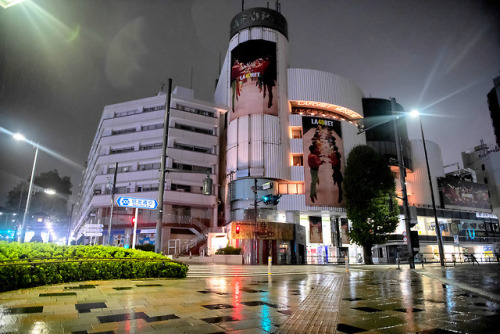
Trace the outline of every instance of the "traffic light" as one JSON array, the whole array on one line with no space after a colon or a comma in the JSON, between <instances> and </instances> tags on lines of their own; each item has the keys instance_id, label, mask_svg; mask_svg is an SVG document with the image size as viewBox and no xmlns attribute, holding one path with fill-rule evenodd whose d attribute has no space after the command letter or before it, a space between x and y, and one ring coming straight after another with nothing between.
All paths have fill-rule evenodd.
<instances>
[{"instance_id":1,"label":"traffic light","mask_svg":"<svg viewBox=\"0 0 500 334\"><path fill-rule=\"evenodd\" d=\"M239 234L240 232L240 226L238 225L236 225L236 234Z\"/></svg>"},{"instance_id":2,"label":"traffic light","mask_svg":"<svg viewBox=\"0 0 500 334\"><path fill-rule=\"evenodd\" d=\"M279 202L281 195L264 195L263 198L262 202L267 205L277 205Z\"/></svg>"},{"instance_id":3,"label":"traffic light","mask_svg":"<svg viewBox=\"0 0 500 334\"><path fill-rule=\"evenodd\" d=\"M136 222L136 218L134 218L136 217L132 218L132 223L135 224Z\"/></svg>"}]
</instances>

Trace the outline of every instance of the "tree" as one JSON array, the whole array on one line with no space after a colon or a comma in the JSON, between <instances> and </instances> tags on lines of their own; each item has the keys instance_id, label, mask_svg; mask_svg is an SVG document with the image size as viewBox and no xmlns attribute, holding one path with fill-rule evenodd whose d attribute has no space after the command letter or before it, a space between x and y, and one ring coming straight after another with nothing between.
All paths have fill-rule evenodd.
<instances>
[{"instance_id":1,"label":"tree","mask_svg":"<svg viewBox=\"0 0 500 334\"><path fill-rule=\"evenodd\" d=\"M72 185L69 177L66 176L61 178L57 170L45 172L34 177L34 189L45 189L49 188L55 190L56 194L51 196L44 193L35 191L32 197L30 205L30 213L41 213L50 216L51 220L56 223L66 221L68 217L68 210L67 205L68 197L72 194L71 189ZM9 209L17 211L23 211L26 204L29 186L29 180L26 182L21 182L12 189L9 193L6 205Z\"/></svg>"},{"instance_id":2,"label":"tree","mask_svg":"<svg viewBox=\"0 0 500 334\"><path fill-rule=\"evenodd\" d=\"M394 176L384 158L373 149L365 145L354 147L348 156L346 169L344 175L344 185L345 205L347 212L347 217L352 221L352 228L350 232L350 237L353 242L363 247L364 256L366 264L372 264L372 247L376 244L384 243L387 238L387 234L395 231L399 221L399 208L395 199L395 183Z\"/></svg>"}]
</instances>

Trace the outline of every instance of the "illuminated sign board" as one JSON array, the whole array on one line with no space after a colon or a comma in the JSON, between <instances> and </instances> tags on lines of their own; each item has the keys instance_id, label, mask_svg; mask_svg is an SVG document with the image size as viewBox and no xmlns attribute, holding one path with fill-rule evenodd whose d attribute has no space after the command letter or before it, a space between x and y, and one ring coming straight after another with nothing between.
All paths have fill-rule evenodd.
<instances>
[{"instance_id":1,"label":"illuminated sign board","mask_svg":"<svg viewBox=\"0 0 500 334\"><path fill-rule=\"evenodd\" d=\"M231 22L231 29L230 34L231 38L241 30L252 27L267 27L278 31L288 38L288 31L287 22L284 16L280 13L274 10L267 8L250 8L252 9L245 10L236 15Z\"/></svg>"},{"instance_id":2,"label":"illuminated sign board","mask_svg":"<svg viewBox=\"0 0 500 334\"><path fill-rule=\"evenodd\" d=\"M346 117L351 120L360 119L364 117L356 112L350 109L340 106L328 103L321 102L309 101L297 100L299 101L290 101L292 107L305 108L317 109L332 112L340 115Z\"/></svg>"}]
</instances>

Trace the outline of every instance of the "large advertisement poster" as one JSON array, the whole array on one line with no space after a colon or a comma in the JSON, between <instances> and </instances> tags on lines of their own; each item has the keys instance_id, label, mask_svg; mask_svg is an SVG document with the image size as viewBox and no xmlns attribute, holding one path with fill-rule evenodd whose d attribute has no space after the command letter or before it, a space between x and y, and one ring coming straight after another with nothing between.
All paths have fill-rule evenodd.
<instances>
[{"instance_id":1,"label":"large advertisement poster","mask_svg":"<svg viewBox=\"0 0 500 334\"><path fill-rule=\"evenodd\" d=\"M474 183L452 178L439 178L440 189L443 202L445 208L466 209L474 209L482 211L491 211L491 206L487 186L483 184Z\"/></svg>"},{"instance_id":2,"label":"large advertisement poster","mask_svg":"<svg viewBox=\"0 0 500 334\"><path fill-rule=\"evenodd\" d=\"M245 115L258 114L278 115L277 90L277 74L276 51L276 43L263 40L251 40L240 44L231 51L231 102L230 121Z\"/></svg>"},{"instance_id":3,"label":"large advertisement poster","mask_svg":"<svg viewBox=\"0 0 500 334\"><path fill-rule=\"evenodd\" d=\"M321 217L309 216L310 228L310 243L323 243L322 232L322 219Z\"/></svg>"},{"instance_id":4,"label":"large advertisement poster","mask_svg":"<svg viewBox=\"0 0 500 334\"><path fill-rule=\"evenodd\" d=\"M331 206L338 207L342 206L343 196L342 187L344 163L344 153L340 121L314 117L302 117L303 133L304 166L306 205L313 206Z\"/></svg>"}]
</instances>

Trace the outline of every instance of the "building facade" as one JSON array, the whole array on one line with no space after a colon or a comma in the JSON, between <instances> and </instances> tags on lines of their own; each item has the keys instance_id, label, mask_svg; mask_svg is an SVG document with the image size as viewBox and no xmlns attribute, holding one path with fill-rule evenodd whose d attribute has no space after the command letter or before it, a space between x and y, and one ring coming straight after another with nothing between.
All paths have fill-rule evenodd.
<instances>
[{"instance_id":1,"label":"building facade","mask_svg":"<svg viewBox=\"0 0 500 334\"><path fill-rule=\"evenodd\" d=\"M362 261L362 251L358 246L351 244L348 236L349 224L342 203L342 174L347 156L355 145L367 144L386 157L398 181L399 175L394 127L394 119L398 117L399 131L406 176L412 230L418 231L420 242L420 260L436 261L437 244L429 181L422 141L408 141L406 125L406 114L399 103L394 111L389 99L365 98L361 90L353 83L332 73L288 67L288 37L286 20L279 12L263 8L254 8L238 13L231 22L231 37L215 95L215 103L227 105L229 111L225 122L227 143L221 150L225 152L226 169L222 178L223 200L225 207L225 221L230 231L228 237L233 246L242 247L245 263L266 263L268 255L277 263L312 263L341 262L346 254L351 261ZM469 232L484 225L483 220L493 216L490 208L452 206L444 200L443 189L450 185L445 176L439 145L427 141L427 152L437 210L438 222L443 230L442 237L449 260L468 252L476 253L482 259L490 256L495 234L473 239ZM396 262L396 258L407 258L403 214L401 222L387 244L374 247L375 262ZM365 129L365 133L358 134L359 124ZM401 185L397 182L397 191L401 196Z\"/></svg>"},{"instance_id":2,"label":"building facade","mask_svg":"<svg viewBox=\"0 0 500 334\"><path fill-rule=\"evenodd\" d=\"M111 221L110 243L114 245L132 247L135 208L119 207L117 198L126 197L158 200L161 152L163 140L166 94L161 91L157 96L106 106L103 111L82 178L79 200L73 211L73 228L75 240L97 234L98 243L107 243L109 225ZM194 91L178 86L172 93L167 148L163 230L163 252L171 254L198 242L203 243L209 231L217 232L218 208L219 128L220 116L225 110L212 104L194 99ZM154 243L157 211L143 209L138 212L137 231L137 244ZM203 181L208 175L212 180L213 188L208 195L203 194ZM111 193L116 171L115 196ZM93 226L93 235L85 226Z\"/></svg>"}]
</instances>

